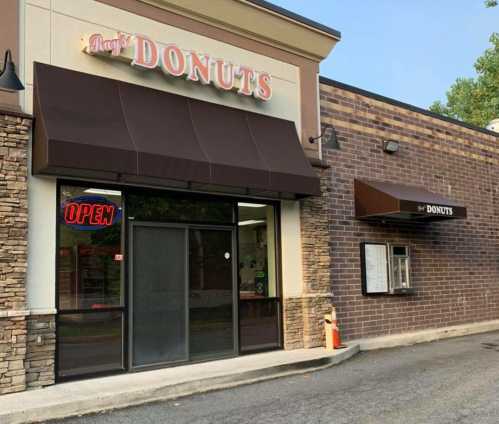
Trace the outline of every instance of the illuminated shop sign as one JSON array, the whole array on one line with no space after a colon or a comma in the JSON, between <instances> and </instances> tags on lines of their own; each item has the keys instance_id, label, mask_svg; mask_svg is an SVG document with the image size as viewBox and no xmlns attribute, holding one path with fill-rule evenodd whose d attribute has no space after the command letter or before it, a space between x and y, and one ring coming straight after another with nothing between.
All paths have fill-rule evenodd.
<instances>
[{"instance_id":1,"label":"illuminated shop sign","mask_svg":"<svg viewBox=\"0 0 499 424\"><path fill-rule=\"evenodd\" d=\"M120 208L115 204L104 197L100 196L80 196L66 200L61 206L61 219L67 225L78 230L96 230L105 228L113 225L121 220L122 213Z\"/></svg>"},{"instance_id":2,"label":"illuminated shop sign","mask_svg":"<svg viewBox=\"0 0 499 424\"><path fill-rule=\"evenodd\" d=\"M118 33L117 37L112 39L105 39L102 34L93 34L85 41L84 52L93 55L106 55L111 58L126 60L134 67L146 70L154 70L158 68L166 75L173 77L183 77L188 80L206 85L210 84L221 90L228 91L236 90L239 95L252 96L263 101L269 101L272 96L272 79L270 74L247 66L233 64L223 59L213 58L208 54L182 49L174 43L162 45L143 35L130 35L122 33Z\"/></svg>"}]
</instances>

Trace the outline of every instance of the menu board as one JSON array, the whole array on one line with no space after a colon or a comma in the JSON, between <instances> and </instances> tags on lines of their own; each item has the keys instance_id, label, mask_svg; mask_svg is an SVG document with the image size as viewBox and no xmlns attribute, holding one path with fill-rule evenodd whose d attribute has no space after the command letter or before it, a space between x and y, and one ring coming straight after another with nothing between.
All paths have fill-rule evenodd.
<instances>
[{"instance_id":1,"label":"menu board","mask_svg":"<svg viewBox=\"0 0 499 424\"><path fill-rule=\"evenodd\" d=\"M388 293L388 265L387 248L386 244L376 243L363 243L361 247L362 266L363 294Z\"/></svg>"}]
</instances>

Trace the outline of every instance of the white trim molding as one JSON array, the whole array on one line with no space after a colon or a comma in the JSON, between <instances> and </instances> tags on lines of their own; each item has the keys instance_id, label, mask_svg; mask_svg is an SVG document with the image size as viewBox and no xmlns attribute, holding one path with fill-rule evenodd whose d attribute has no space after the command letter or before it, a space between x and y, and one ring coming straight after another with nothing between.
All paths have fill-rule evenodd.
<instances>
[{"instance_id":1,"label":"white trim molding","mask_svg":"<svg viewBox=\"0 0 499 424\"><path fill-rule=\"evenodd\" d=\"M53 315L57 314L57 309L32 309L30 310L0 310L0 318L23 317L34 315Z\"/></svg>"}]
</instances>

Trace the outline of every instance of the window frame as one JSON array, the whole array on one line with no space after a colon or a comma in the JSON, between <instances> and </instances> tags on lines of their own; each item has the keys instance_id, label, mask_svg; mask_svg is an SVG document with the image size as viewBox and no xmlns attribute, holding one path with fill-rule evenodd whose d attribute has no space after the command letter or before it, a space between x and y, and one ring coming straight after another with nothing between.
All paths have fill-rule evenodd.
<instances>
[{"instance_id":1,"label":"window frame","mask_svg":"<svg viewBox=\"0 0 499 424\"><path fill-rule=\"evenodd\" d=\"M361 290L363 296L380 296L411 295L415 294L415 288L413 284L411 261L412 263L412 253L409 243L397 243L373 241L362 241L360 245ZM386 269L387 287L386 291L373 292L368 291L367 282L366 245L376 245L385 247L386 257ZM395 270L399 261L403 261L405 269L403 273L406 279L407 287L402 287L395 286L396 282ZM394 248L405 248L405 255L400 255L394 254ZM402 276L402 270L399 269L400 276Z\"/></svg>"},{"instance_id":2,"label":"window frame","mask_svg":"<svg viewBox=\"0 0 499 424\"><path fill-rule=\"evenodd\" d=\"M188 224L214 226L226 225L233 226L235 234L235 249L237 262L239 262L238 202L253 203L259 203L273 206L274 211L276 278L276 296L263 299L264 301L274 300L277 304L278 344L275 348L245 351L241 350L241 332L239 295L240 287L240 276L238 271L236 276L237 296L237 315L235 319L237 320L238 338L237 342L239 355L251 354L263 351L278 350L283 348L284 333L283 316L282 281L281 210L281 200L275 199L248 197L243 196L161 188L133 186L116 183L97 182L64 178L57 178L56 185L56 210L55 223L56 227L55 260L55 303L57 312L55 332L56 338L55 361L55 383L61 382L84 379L129 372L134 372L129 366L129 321L130 317L129 282L129 219L127 207L129 194L137 191L146 194L163 193L167 195L199 199L226 201L233 203L233 223L212 222L168 221L173 224ZM122 207L121 234L121 246L123 257L121 264L121 293L122 301L120 306L98 309L76 309L59 310L59 262L60 234L59 215L61 187L65 185L70 186L108 189L121 191ZM122 368L67 377L59 377L59 365L60 361L59 346L58 316L60 315L115 312L119 311L122 315ZM262 299L252 299L248 302L258 301Z\"/></svg>"},{"instance_id":3,"label":"window frame","mask_svg":"<svg viewBox=\"0 0 499 424\"><path fill-rule=\"evenodd\" d=\"M125 242L124 224L126 215L126 204L125 193L122 188L107 184L58 179L56 190L56 237L55 272L55 302L57 313L55 331L56 338L55 361L55 381L60 382L76 380L84 378L89 378L114 374L126 371L126 365L127 353L125 347L125 341L128 336L126 324L128 321L128 317L126 301L125 272L125 256L121 262L120 267L120 305L110 307L95 309L87 308L65 309L60 309L60 283L59 279L61 226L60 219L61 191L61 186L113 189L121 191L121 198L122 216L120 226L120 241L121 251L124 252ZM61 376L59 372L61 358L59 344L61 337L59 327L59 316L64 316L71 315L108 313L110 312L119 312L121 315L121 336L122 340L121 361L121 367L104 371L92 372L69 376Z\"/></svg>"},{"instance_id":4,"label":"window frame","mask_svg":"<svg viewBox=\"0 0 499 424\"><path fill-rule=\"evenodd\" d=\"M240 312L241 308L240 306L241 302L240 295L241 279L239 271L239 260L240 256L239 245L239 208L236 200L235 214L236 212L236 234L237 252L238 270L237 274L238 282L238 305L239 349L239 354L243 355L282 349L284 337L283 312L282 287L281 235L281 205L279 201L270 201L264 200L238 199L242 202L247 203L258 203L273 206L274 218L275 256L276 270L276 293L273 297L246 299L241 300L244 302L268 302L272 301L276 302L277 312L278 336L278 341L276 347L268 348L242 349L241 326Z\"/></svg>"}]
</instances>

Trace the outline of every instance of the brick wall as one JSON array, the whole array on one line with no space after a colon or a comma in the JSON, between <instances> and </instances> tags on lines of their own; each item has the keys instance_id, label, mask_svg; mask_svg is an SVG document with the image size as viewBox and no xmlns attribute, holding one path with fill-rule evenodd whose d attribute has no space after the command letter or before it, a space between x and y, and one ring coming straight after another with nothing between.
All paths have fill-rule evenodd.
<instances>
[{"instance_id":1,"label":"brick wall","mask_svg":"<svg viewBox=\"0 0 499 424\"><path fill-rule=\"evenodd\" d=\"M324 149L324 158L331 167L332 173L329 206L329 221L331 248L331 283L343 337L347 339L376 336L499 318L499 250L498 246L499 224L499 137L421 113L342 86L323 83L321 87L322 124L333 124L340 144L340 150ZM464 220L451 220L422 224L413 223L387 224L362 222L354 218L353 178L361 178L421 186L464 204L468 209L468 218ZM362 296L361 285L359 244L364 241L395 242L410 245L412 257L412 281L417 293L410 296ZM392 156L382 151L382 140L392 139L400 141L400 151Z\"/></svg>"}]
</instances>

